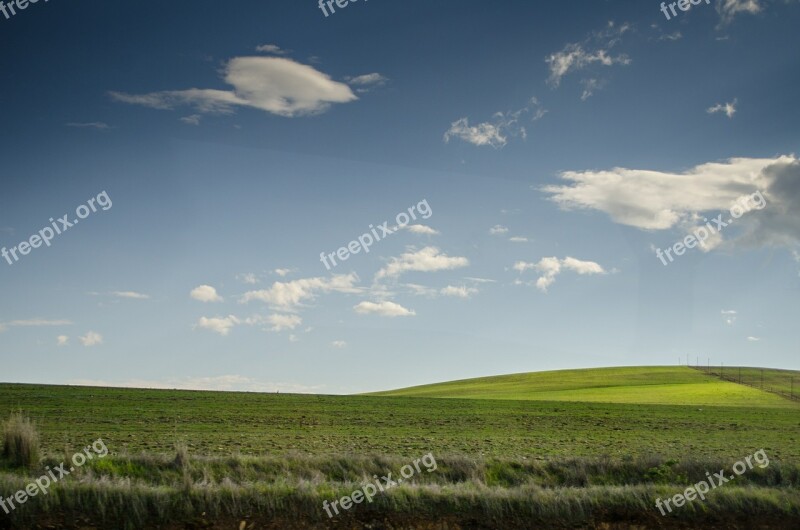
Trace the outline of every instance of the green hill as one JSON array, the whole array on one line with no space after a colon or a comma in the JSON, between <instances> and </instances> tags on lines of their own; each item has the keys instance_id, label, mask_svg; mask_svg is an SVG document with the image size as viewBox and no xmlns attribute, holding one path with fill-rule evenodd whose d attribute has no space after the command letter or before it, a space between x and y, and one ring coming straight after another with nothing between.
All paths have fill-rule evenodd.
<instances>
[{"instance_id":1,"label":"green hill","mask_svg":"<svg viewBox=\"0 0 800 530\"><path fill-rule=\"evenodd\" d=\"M461 380L375 393L370 395L415 397L588 402L687 405L767 407L798 407L797 403L762 390L726 381L692 368L691 367L635 367L584 369L526 373Z\"/></svg>"}]
</instances>

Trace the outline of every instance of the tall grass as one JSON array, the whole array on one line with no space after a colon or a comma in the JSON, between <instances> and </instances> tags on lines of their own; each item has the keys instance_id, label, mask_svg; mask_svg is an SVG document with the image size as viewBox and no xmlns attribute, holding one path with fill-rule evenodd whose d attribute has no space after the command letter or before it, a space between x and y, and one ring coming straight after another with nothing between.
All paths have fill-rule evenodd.
<instances>
[{"instance_id":1,"label":"tall grass","mask_svg":"<svg viewBox=\"0 0 800 530\"><path fill-rule=\"evenodd\" d=\"M2 457L11 467L19 467L30 468L38 465L40 458L39 436L34 423L28 418L19 413L12 413L3 426L3 442Z\"/></svg>"}]
</instances>

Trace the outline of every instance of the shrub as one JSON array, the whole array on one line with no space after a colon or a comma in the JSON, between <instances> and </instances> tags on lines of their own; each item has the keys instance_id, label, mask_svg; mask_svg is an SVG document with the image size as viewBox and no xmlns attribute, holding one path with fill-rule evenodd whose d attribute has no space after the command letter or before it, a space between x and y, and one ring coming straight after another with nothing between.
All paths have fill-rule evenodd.
<instances>
[{"instance_id":1,"label":"shrub","mask_svg":"<svg viewBox=\"0 0 800 530\"><path fill-rule=\"evenodd\" d=\"M34 424L31 420L20 413L11 413L9 420L3 425L3 441L2 456L11 465L15 467L32 467L38 464L40 456L39 437Z\"/></svg>"}]
</instances>

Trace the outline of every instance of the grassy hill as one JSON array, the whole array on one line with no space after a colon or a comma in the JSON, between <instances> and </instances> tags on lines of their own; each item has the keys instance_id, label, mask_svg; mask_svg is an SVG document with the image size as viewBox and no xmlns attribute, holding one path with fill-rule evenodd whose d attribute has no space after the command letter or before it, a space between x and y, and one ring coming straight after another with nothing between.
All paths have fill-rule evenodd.
<instances>
[{"instance_id":1,"label":"grassy hill","mask_svg":"<svg viewBox=\"0 0 800 530\"><path fill-rule=\"evenodd\" d=\"M652 404L786 408L799 407L795 403L759 389L721 380L713 375L687 367L633 367L565 370L516 374L463 380L419 386L370 394L377 395L404 397L457 398L504 400L527 400L548 401ZM755 369L750 369L750 378L754 377Z\"/></svg>"}]
</instances>

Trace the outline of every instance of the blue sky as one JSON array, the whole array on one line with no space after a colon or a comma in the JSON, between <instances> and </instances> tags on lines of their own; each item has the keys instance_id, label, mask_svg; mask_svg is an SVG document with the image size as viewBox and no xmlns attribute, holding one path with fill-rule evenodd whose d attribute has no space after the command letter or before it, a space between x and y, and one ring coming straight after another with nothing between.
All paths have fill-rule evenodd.
<instances>
[{"instance_id":1,"label":"blue sky","mask_svg":"<svg viewBox=\"0 0 800 530\"><path fill-rule=\"evenodd\" d=\"M800 369L796 324L800 311L800 177L797 87L800 82L800 2L779 0L723 0L700 4L667 20L656 1L533 2L354 2L326 16L314 1L171 2L157 7L87 0L31 4L7 19L0 13L2 124L0 128L0 246L19 257L0 258L0 381L304 392L349 393L495 374L577 367L674 364L681 360ZM370 230L424 200L431 212L329 270L319 260ZM758 191L765 201L664 267L655 250L673 247L738 201ZM18 245L66 214L75 221L77 208L104 192L111 204L22 256Z\"/></svg>"}]
</instances>

